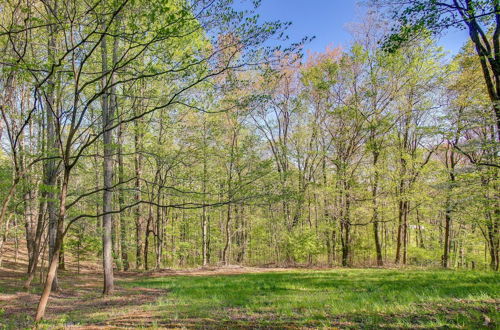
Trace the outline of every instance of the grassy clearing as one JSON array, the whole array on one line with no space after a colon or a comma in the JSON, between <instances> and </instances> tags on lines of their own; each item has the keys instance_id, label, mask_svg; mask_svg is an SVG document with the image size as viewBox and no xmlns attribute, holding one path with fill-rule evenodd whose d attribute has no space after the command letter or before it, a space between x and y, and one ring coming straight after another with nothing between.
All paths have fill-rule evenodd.
<instances>
[{"instance_id":1,"label":"grassy clearing","mask_svg":"<svg viewBox=\"0 0 500 330\"><path fill-rule=\"evenodd\" d=\"M243 326L347 326L424 327L477 327L498 325L499 316L498 312L500 287L498 274L493 273L408 270L353 269L353 270L307 271L200 277L180 276L140 279L123 285L163 289L169 292L155 306L150 306L150 311L161 316L161 323L167 322L197 324L231 324Z\"/></svg>"},{"instance_id":2,"label":"grassy clearing","mask_svg":"<svg viewBox=\"0 0 500 330\"><path fill-rule=\"evenodd\" d=\"M325 271L304 270L223 275L210 275L209 271L185 275L160 274L121 277L117 291L113 297L102 297L99 292L99 278L82 280L78 290L53 299L49 316L54 317L43 322L40 327L89 326L143 327L147 328L166 327L196 328L201 327L222 328L298 328L303 327L382 328L497 328L500 323L499 306L500 278L498 273L433 270L338 269ZM26 316L32 314L37 297L33 294L18 297L19 306L26 304L27 310L19 309L8 317L21 317L25 321L3 323L17 328L31 324ZM75 287L74 280L68 279L68 288ZM91 282L97 286L86 287L82 284Z\"/></svg>"}]
</instances>

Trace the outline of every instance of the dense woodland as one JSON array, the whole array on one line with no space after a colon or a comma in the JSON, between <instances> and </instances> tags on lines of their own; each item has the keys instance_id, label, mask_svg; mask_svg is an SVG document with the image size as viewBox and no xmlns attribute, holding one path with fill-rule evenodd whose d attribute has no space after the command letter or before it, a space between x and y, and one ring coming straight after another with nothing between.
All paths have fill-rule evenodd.
<instances>
[{"instance_id":1,"label":"dense woodland","mask_svg":"<svg viewBox=\"0 0 500 330\"><path fill-rule=\"evenodd\" d=\"M499 158L500 126L500 1L372 1L366 4L364 16L350 26L353 42L340 48L334 45L323 52L301 55L309 39L288 41L285 22L264 22L257 16L259 0L233 5L232 0L77 0L5 0L0 3L0 173L0 264L6 243L29 252L26 287L41 278L45 284L36 319L42 319L51 290L58 290L57 268L71 268L79 271L82 262L102 260L105 295L113 292L113 271L227 265L272 266L368 266L405 265L497 270L499 266L500 227ZM452 27L463 27L471 36L454 57L438 46L437 35Z\"/></svg>"}]
</instances>

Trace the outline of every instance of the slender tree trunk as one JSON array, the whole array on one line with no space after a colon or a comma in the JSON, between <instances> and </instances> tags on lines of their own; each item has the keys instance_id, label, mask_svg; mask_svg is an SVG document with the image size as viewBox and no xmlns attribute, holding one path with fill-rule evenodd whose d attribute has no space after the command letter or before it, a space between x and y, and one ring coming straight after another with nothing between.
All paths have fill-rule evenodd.
<instances>
[{"instance_id":1,"label":"slender tree trunk","mask_svg":"<svg viewBox=\"0 0 500 330\"><path fill-rule=\"evenodd\" d=\"M151 228L153 215L152 214L152 206L150 206L147 220L146 224L146 228L144 246L144 252L143 250L144 258L143 256L145 270L149 270L148 256L149 248L149 238L152 231Z\"/></svg>"},{"instance_id":2,"label":"slender tree trunk","mask_svg":"<svg viewBox=\"0 0 500 330\"><path fill-rule=\"evenodd\" d=\"M341 202L343 210L342 211L341 221L342 251L342 266L347 267L351 267L351 251L350 247L351 241L351 234L350 211L350 196L348 190L349 188L347 182L343 178L342 187L342 200Z\"/></svg>"},{"instance_id":3,"label":"slender tree trunk","mask_svg":"<svg viewBox=\"0 0 500 330\"><path fill-rule=\"evenodd\" d=\"M48 188L47 195L47 207L49 219L49 225L48 229L49 237L49 260L53 260L54 252L56 248L58 222L64 220L59 218L54 192L57 184L57 175L58 169L55 159L48 159L46 162L47 176L46 180ZM48 156L52 156L57 153L58 145L55 129L55 117L57 113L55 98L55 82L51 76L47 82L48 90L45 105L47 132L47 152ZM49 31L48 56L51 62L54 62L56 48L55 33L52 26L48 26ZM57 291L59 290L57 275L57 266L54 271L54 277L52 281L52 290ZM54 1L52 11L57 14L57 1ZM57 256L57 262L59 262L59 256ZM61 236L61 245L63 239Z\"/></svg>"},{"instance_id":4,"label":"slender tree trunk","mask_svg":"<svg viewBox=\"0 0 500 330\"><path fill-rule=\"evenodd\" d=\"M374 170L374 174L372 186L372 209L373 215L372 213L373 230L375 246L377 261L377 266L383 266L383 260L381 244L379 234L379 229L378 200L378 190L379 180L378 161L379 153L375 150L373 153L373 163L372 163Z\"/></svg>"},{"instance_id":5,"label":"slender tree trunk","mask_svg":"<svg viewBox=\"0 0 500 330\"><path fill-rule=\"evenodd\" d=\"M113 164L113 150L112 131L110 127L113 125L114 117L114 106L109 104L109 94L107 90L108 81L105 74L102 80L102 87L104 91L102 98L103 138L104 157L103 158L103 185L104 189L103 194L103 232L102 236L103 246L103 275L104 279L103 286L103 294L107 295L111 294L114 288L112 244L112 238L113 218L111 213L112 209ZM101 43L102 65L102 73L108 72L107 57L107 37L103 36Z\"/></svg>"},{"instance_id":6,"label":"slender tree trunk","mask_svg":"<svg viewBox=\"0 0 500 330\"><path fill-rule=\"evenodd\" d=\"M499 216L498 212L493 211L489 211L487 215L488 222L486 226L487 228L487 238L488 248L490 256L490 269L495 271L499 271L499 262L500 264L499 255Z\"/></svg>"},{"instance_id":7,"label":"slender tree trunk","mask_svg":"<svg viewBox=\"0 0 500 330\"><path fill-rule=\"evenodd\" d=\"M232 214L232 209L231 204L228 204L227 209L225 227L224 225L225 238L225 242L222 254L222 260L224 265L228 265L229 263L229 258L228 254L229 248L231 244L231 233L230 229Z\"/></svg>"},{"instance_id":8,"label":"slender tree trunk","mask_svg":"<svg viewBox=\"0 0 500 330\"><path fill-rule=\"evenodd\" d=\"M445 215L445 229L443 246L442 267L444 268L448 268L449 264L450 241L451 221L452 223L451 212L452 214L450 196L447 196L446 201L445 208L446 206Z\"/></svg>"},{"instance_id":9,"label":"slender tree trunk","mask_svg":"<svg viewBox=\"0 0 500 330\"><path fill-rule=\"evenodd\" d=\"M229 263L229 251L231 244L231 231L230 229L232 217L232 205L230 202L227 206L226 220L225 227L225 243L222 254L222 260L225 266ZM234 165L235 150L237 142L237 137L236 128L233 128L232 136L231 141L230 162L228 172L228 185L227 183L228 191L227 196L228 200L232 199L233 169Z\"/></svg>"},{"instance_id":10,"label":"slender tree trunk","mask_svg":"<svg viewBox=\"0 0 500 330\"><path fill-rule=\"evenodd\" d=\"M402 250L403 258L402 262L404 266L405 265L407 264L407 260L408 242L408 225L409 205L409 201L406 200L404 204L403 223L403 231L402 229L403 235L403 243L402 241L403 247L403 252Z\"/></svg>"},{"instance_id":11,"label":"slender tree trunk","mask_svg":"<svg viewBox=\"0 0 500 330\"><path fill-rule=\"evenodd\" d=\"M124 141L123 136L123 124L118 125L118 144L117 148L118 156L118 169L119 193L118 198L119 208L122 209L125 205L125 200L124 189L123 184L125 180L124 169L123 150L123 146ZM122 211L119 215L120 217L120 241L121 261L123 266L123 270L128 271L130 266L129 267L128 252L128 227L126 219Z\"/></svg>"},{"instance_id":12,"label":"slender tree trunk","mask_svg":"<svg viewBox=\"0 0 500 330\"><path fill-rule=\"evenodd\" d=\"M398 226L397 231L396 252L395 263L398 264L401 262L402 249L404 236L404 227L405 207L406 203L403 198L404 190L404 184L403 179L400 179L399 201L398 204Z\"/></svg>"},{"instance_id":13,"label":"slender tree trunk","mask_svg":"<svg viewBox=\"0 0 500 330\"><path fill-rule=\"evenodd\" d=\"M163 243L164 238L163 231L163 223L164 219L163 214L163 209L157 206L156 209L156 233L155 237L156 237L155 243L156 253L156 263L155 268L160 270L162 261ZM161 197L161 187L158 187L157 200L158 205L161 205L162 198Z\"/></svg>"},{"instance_id":14,"label":"slender tree trunk","mask_svg":"<svg viewBox=\"0 0 500 330\"><path fill-rule=\"evenodd\" d=\"M69 169L65 167L63 177L59 201L59 211L58 216L56 236L53 253L51 258L49 258L49 268L47 273L44 287L39 302L35 318L35 321L40 321L44 316L48 300L53 287L53 283L56 277L56 274L59 263L59 255L63 240L64 228L64 220L66 213L66 201L69 177Z\"/></svg>"},{"instance_id":15,"label":"slender tree trunk","mask_svg":"<svg viewBox=\"0 0 500 330\"><path fill-rule=\"evenodd\" d=\"M335 259L335 250L336 232L335 223L333 220L333 218L328 209L329 203L326 190L328 185L326 163L326 151L324 146L326 144L323 140L323 148L322 167L323 187L324 191L323 206L323 212L324 220L327 225L326 233L327 257L328 266L331 267L333 266Z\"/></svg>"},{"instance_id":16,"label":"slender tree trunk","mask_svg":"<svg viewBox=\"0 0 500 330\"><path fill-rule=\"evenodd\" d=\"M203 267L208 265L208 220L206 207L204 206L202 210L202 263Z\"/></svg>"},{"instance_id":17,"label":"slender tree trunk","mask_svg":"<svg viewBox=\"0 0 500 330\"><path fill-rule=\"evenodd\" d=\"M420 214L420 213L417 207L416 212L416 217L418 229L418 246L423 249L425 248L424 237L421 223Z\"/></svg>"},{"instance_id":18,"label":"slender tree trunk","mask_svg":"<svg viewBox=\"0 0 500 330\"><path fill-rule=\"evenodd\" d=\"M33 244L32 254L30 257L30 261L28 271L28 277L24 284L24 288L27 289L30 287L35 275L41 250L43 231L44 233L44 220L46 209L47 204L45 199L47 195L43 190L41 193L41 199L39 205L39 209L37 217L37 222L35 236ZM45 171L44 172L44 179L46 178Z\"/></svg>"},{"instance_id":19,"label":"slender tree trunk","mask_svg":"<svg viewBox=\"0 0 500 330\"><path fill-rule=\"evenodd\" d=\"M205 266L208 264L208 227L207 208L204 204L202 207L201 225L202 237L202 265ZM207 203L206 202L207 184L207 178L208 174L207 171L207 149L206 151L207 145L206 120L204 120L203 125L203 173L202 184L203 204Z\"/></svg>"},{"instance_id":20,"label":"slender tree trunk","mask_svg":"<svg viewBox=\"0 0 500 330\"><path fill-rule=\"evenodd\" d=\"M135 173L136 177L135 182L135 201L139 203L142 198L141 188L142 189L141 179L142 175L142 152L141 154L142 135L139 120L134 121L135 127L135 134L134 138L135 146L135 159L134 157ZM136 269L140 269L143 265L142 254L143 250L142 249L143 223L142 208L140 203L135 210L136 244Z\"/></svg>"}]
</instances>

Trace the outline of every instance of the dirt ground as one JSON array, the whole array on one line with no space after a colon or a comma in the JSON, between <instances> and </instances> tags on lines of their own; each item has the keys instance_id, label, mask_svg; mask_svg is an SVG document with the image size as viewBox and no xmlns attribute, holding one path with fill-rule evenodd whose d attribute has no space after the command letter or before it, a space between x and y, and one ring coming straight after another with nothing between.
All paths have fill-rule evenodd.
<instances>
[{"instance_id":1,"label":"dirt ground","mask_svg":"<svg viewBox=\"0 0 500 330\"><path fill-rule=\"evenodd\" d=\"M51 294L46 312L46 319L51 324L57 323L58 318L62 315L78 312L80 319L86 319L85 315L89 315L98 311L103 314L113 315L117 308L123 311L129 309L130 313L122 312L114 317L110 317L101 323L88 326L76 326L60 321L61 327L75 329L105 329L133 327L137 325L158 325L158 319L153 315L133 306L142 306L153 303L159 298L169 293L164 290L140 287L124 287L115 284L115 293L111 296L105 296L101 295L102 287L102 274L98 266L94 263L82 263L80 275L76 273L76 266L72 261L67 262L69 270L59 270L59 283L61 290ZM42 288L40 282L38 274L29 290L23 288L26 277L26 256L24 251L19 250L15 261L13 247L8 245L4 251L5 255L0 272L0 328L16 328L31 327ZM179 270L173 269L165 269L140 272L114 272L115 282L135 281L141 278L161 277L182 275L193 276L228 275L270 272L288 271L292 269L276 268L257 268L237 266L228 266L224 267L209 267ZM170 328L183 328L190 325L185 323L177 325L173 323L166 325Z\"/></svg>"}]
</instances>

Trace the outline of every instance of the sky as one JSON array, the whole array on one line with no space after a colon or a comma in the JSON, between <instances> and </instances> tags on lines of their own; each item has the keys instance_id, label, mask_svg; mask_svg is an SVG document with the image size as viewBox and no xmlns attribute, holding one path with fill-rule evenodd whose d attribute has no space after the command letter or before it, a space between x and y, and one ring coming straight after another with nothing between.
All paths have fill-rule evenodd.
<instances>
[{"instance_id":1,"label":"sky","mask_svg":"<svg viewBox=\"0 0 500 330\"><path fill-rule=\"evenodd\" d=\"M359 5L359 0L262 0L261 8L258 11L263 20L274 20L289 21L293 23L288 32L291 41L298 41L306 36L310 37L315 36L314 40L305 46L305 51L309 50L315 52L324 51L328 45L337 46L348 46L350 38L349 32L347 28L348 23L359 22L363 17L363 7ZM449 52L451 56L458 52L468 37L465 31L455 30L450 30L443 34L439 39L438 44L443 47Z\"/></svg>"}]
</instances>

